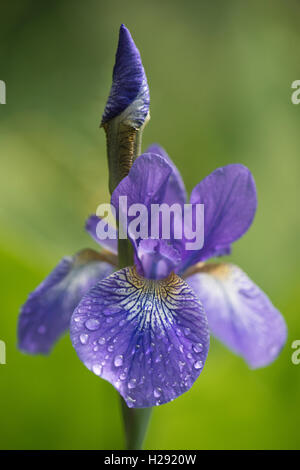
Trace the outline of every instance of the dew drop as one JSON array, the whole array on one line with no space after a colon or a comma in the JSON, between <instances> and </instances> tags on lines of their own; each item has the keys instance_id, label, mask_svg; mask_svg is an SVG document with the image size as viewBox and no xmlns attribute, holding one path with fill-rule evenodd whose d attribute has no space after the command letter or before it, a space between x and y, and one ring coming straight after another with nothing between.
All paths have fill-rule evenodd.
<instances>
[{"instance_id":1,"label":"dew drop","mask_svg":"<svg viewBox=\"0 0 300 470\"><path fill-rule=\"evenodd\" d=\"M154 397L159 398L161 395L161 389L159 388L155 388L154 391Z\"/></svg>"},{"instance_id":2,"label":"dew drop","mask_svg":"<svg viewBox=\"0 0 300 470\"><path fill-rule=\"evenodd\" d=\"M161 355L163 354L160 354L156 357L155 362L156 363L162 362L161 361L163 356Z\"/></svg>"},{"instance_id":3,"label":"dew drop","mask_svg":"<svg viewBox=\"0 0 300 470\"><path fill-rule=\"evenodd\" d=\"M203 351L203 345L200 343L198 343L193 346L193 350L197 353L199 353Z\"/></svg>"},{"instance_id":4,"label":"dew drop","mask_svg":"<svg viewBox=\"0 0 300 470\"><path fill-rule=\"evenodd\" d=\"M95 331L96 330L100 327L100 323L99 320L93 318L89 318L85 323L86 328L91 331Z\"/></svg>"},{"instance_id":5,"label":"dew drop","mask_svg":"<svg viewBox=\"0 0 300 470\"><path fill-rule=\"evenodd\" d=\"M89 337L88 334L81 334L79 338L81 343L81 344L85 345L87 342Z\"/></svg>"},{"instance_id":6,"label":"dew drop","mask_svg":"<svg viewBox=\"0 0 300 470\"><path fill-rule=\"evenodd\" d=\"M98 340L98 342L100 345L104 345L106 340L104 339L106 338L102 337Z\"/></svg>"},{"instance_id":7,"label":"dew drop","mask_svg":"<svg viewBox=\"0 0 300 470\"><path fill-rule=\"evenodd\" d=\"M114 360L114 365L117 367L119 367L123 365L123 356L121 355L117 355Z\"/></svg>"},{"instance_id":8,"label":"dew drop","mask_svg":"<svg viewBox=\"0 0 300 470\"><path fill-rule=\"evenodd\" d=\"M126 372L125 374L124 372L120 374L120 380L125 380L126 378Z\"/></svg>"},{"instance_id":9,"label":"dew drop","mask_svg":"<svg viewBox=\"0 0 300 470\"><path fill-rule=\"evenodd\" d=\"M128 388L131 389L135 388L136 386L136 378L135 380L134 378L130 380L128 384Z\"/></svg>"},{"instance_id":10,"label":"dew drop","mask_svg":"<svg viewBox=\"0 0 300 470\"><path fill-rule=\"evenodd\" d=\"M92 370L96 375L100 376L102 373L102 366L99 364L95 364L92 366Z\"/></svg>"},{"instance_id":11,"label":"dew drop","mask_svg":"<svg viewBox=\"0 0 300 470\"><path fill-rule=\"evenodd\" d=\"M114 346L113 345L109 345L107 349L110 353L111 352L114 350Z\"/></svg>"},{"instance_id":12,"label":"dew drop","mask_svg":"<svg viewBox=\"0 0 300 470\"><path fill-rule=\"evenodd\" d=\"M184 333L187 337L189 335L191 331L190 328L186 327L188 328L184 328Z\"/></svg>"},{"instance_id":13,"label":"dew drop","mask_svg":"<svg viewBox=\"0 0 300 470\"><path fill-rule=\"evenodd\" d=\"M201 361L196 361L194 364L194 368L197 369L201 369L203 366L203 362Z\"/></svg>"}]
</instances>

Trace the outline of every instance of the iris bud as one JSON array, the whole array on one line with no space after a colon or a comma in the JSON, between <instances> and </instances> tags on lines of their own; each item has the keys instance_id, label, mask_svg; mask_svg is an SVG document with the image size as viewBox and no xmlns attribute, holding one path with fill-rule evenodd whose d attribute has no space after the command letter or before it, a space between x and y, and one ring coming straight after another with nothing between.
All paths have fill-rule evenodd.
<instances>
[{"instance_id":1,"label":"iris bud","mask_svg":"<svg viewBox=\"0 0 300 470\"><path fill-rule=\"evenodd\" d=\"M121 24L115 64L113 71L113 81L110 93L102 118L101 127L105 129L107 140L107 148L109 171L109 188L111 193L122 179L128 174L134 160L140 153L141 138L142 130L150 117L149 112L149 106L150 102L148 85L146 77L139 52L127 28Z\"/></svg>"}]
</instances>

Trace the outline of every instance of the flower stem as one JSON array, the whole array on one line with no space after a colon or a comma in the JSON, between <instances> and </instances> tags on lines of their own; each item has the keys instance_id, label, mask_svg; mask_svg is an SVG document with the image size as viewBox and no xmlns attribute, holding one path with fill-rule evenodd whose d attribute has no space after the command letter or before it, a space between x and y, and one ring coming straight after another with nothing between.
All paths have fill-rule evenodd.
<instances>
[{"instance_id":1,"label":"flower stem","mask_svg":"<svg viewBox=\"0 0 300 470\"><path fill-rule=\"evenodd\" d=\"M140 450L143 448L143 444L147 431L152 412L152 408L129 408L126 404L121 396L121 405L124 424L126 437L126 450Z\"/></svg>"},{"instance_id":2,"label":"flower stem","mask_svg":"<svg viewBox=\"0 0 300 470\"><path fill-rule=\"evenodd\" d=\"M141 450L143 445L152 412L152 408L129 408L121 396L121 406L126 438L126 450ZM118 243L119 265L120 268L133 265L133 251L132 246L128 239L126 240L119 239Z\"/></svg>"},{"instance_id":3,"label":"flower stem","mask_svg":"<svg viewBox=\"0 0 300 470\"><path fill-rule=\"evenodd\" d=\"M138 129L132 127L125 122L126 111L103 125L106 134L107 144L107 151L109 171L109 187L111 194L121 180L128 174L134 161L139 155L141 151L141 143L143 130L150 118L149 112L143 125ZM138 450L142 448L143 443L149 423L150 417L152 412L152 408L129 408L121 396L121 405L125 430L127 450ZM118 238L118 265L120 269L134 264L134 259L133 248L129 240Z\"/></svg>"}]
</instances>

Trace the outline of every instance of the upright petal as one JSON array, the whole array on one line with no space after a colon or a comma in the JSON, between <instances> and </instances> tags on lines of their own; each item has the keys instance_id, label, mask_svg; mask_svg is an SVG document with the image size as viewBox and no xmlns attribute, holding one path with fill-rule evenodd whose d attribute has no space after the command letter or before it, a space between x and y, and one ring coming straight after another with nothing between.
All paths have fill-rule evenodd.
<instances>
[{"instance_id":1,"label":"upright petal","mask_svg":"<svg viewBox=\"0 0 300 470\"><path fill-rule=\"evenodd\" d=\"M140 127L144 122L148 114L150 101L149 90L146 77L139 52L132 38L128 29L122 24L120 28L119 36L119 40L115 64L113 72L113 81L110 93L104 112L102 119L102 125L114 118L126 110L127 118L128 123L134 127Z\"/></svg>"},{"instance_id":2,"label":"upright petal","mask_svg":"<svg viewBox=\"0 0 300 470\"><path fill-rule=\"evenodd\" d=\"M252 174L245 166L238 164L232 164L216 170L203 180L193 189L190 200L191 204L204 204L204 245L202 249L198 251L185 252L182 269L184 269L200 260L205 260L211 257L219 255L230 250L230 244L242 236L249 228L253 220L256 211L257 203L255 183Z\"/></svg>"},{"instance_id":3,"label":"upright petal","mask_svg":"<svg viewBox=\"0 0 300 470\"><path fill-rule=\"evenodd\" d=\"M118 232L112 227L110 227L110 231L115 233L113 238L100 239L97 235L97 225L100 221L101 219L96 215L91 215L87 220L86 222L85 229L98 244L112 253L117 255L118 253Z\"/></svg>"},{"instance_id":4,"label":"upright petal","mask_svg":"<svg viewBox=\"0 0 300 470\"><path fill-rule=\"evenodd\" d=\"M142 154L134 163L128 175L119 184L112 195L111 201L119 217L126 219L128 228L127 232L129 237L133 243L137 256L145 251L142 249L138 250L141 239L145 239L155 238L161 241L162 237L164 243L156 243L157 250L153 254L153 263L157 263L157 255L161 250L165 251L166 242L170 243L176 251L173 250L174 255L173 259L174 263L180 252L182 240L176 239L175 241L174 235L178 219L181 226L182 220L180 216L182 212L182 199L179 198L180 192L179 184L174 180L172 168L166 160L158 155L150 154ZM145 210L144 213L141 213L139 226L142 227L146 234L132 233L131 224L135 220L135 215L128 215L129 208L137 207L137 203L143 205ZM154 206L162 208L164 204L164 211L170 214L169 234L162 235L164 228L168 223L168 219L160 212L153 213ZM147 249L148 254L146 259L148 267L145 266L144 272L148 271L151 252ZM119 205L121 197L127 197L126 205ZM158 226L157 235L153 235L153 227Z\"/></svg>"},{"instance_id":5,"label":"upright petal","mask_svg":"<svg viewBox=\"0 0 300 470\"><path fill-rule=\"evenodd\" d=\"M71 321L71 337L73 345L81 361L94 373L110 382L121 394L129 407L149 407L169 402L188 390L201 372L207 355L209 344L209 337L206 317L200 302L193 292L183 280L174 274L162 281L150 281L139 276L134 268L125 268L97 283L82 300L74 312Z\"/></svg>"},{"instance_id":6,"label":"upright petal","mask_svg":"<svg viewBox=\"0 0 300 470\"><path fill-rule=\"evenodd\" d=\"M119 184L112 195L111 201L115 208L118 209L118 198L121 196L127 196L128 202L128 206L132 204L139 203L146 205L149 210L152 204L160 204L165 203L171 205L175 203L182 204L180 196L181 191L179 181L174 179L173 168L165 159L158 155L150 153L145 153L137 158L131 168L129 173Z\"/></svg>"},{"instance_id":7,"label":"upright petal","mask_svg":"<svg viewBox=\"0 0 300 470\"><path fill-rule=\"evenodd\" d=\"M232 350L246 360L250 367L255 368L266 366L276 358L281 350L286 340L286 325L284 319L265 294L249 278L241 269L232 264L207 264L195 274L187 278L187 282L197 294L204 306L208 319L209 326L213 334Z\"/></svg>"},{"instance_id":8,"label":"upright petal","mask_svg":"<svg viewBox=\"0 0 300 470\"><path fill-rule=\"evenodd\" d=\"M113 272L113 267L102 259L102 256L91 250L84 250L72 257L64 257L57 266L50 274L31 294L21 310L18 327L18 334L19 348L25 352L32 354L45 354L49 353L54 344L61 335L68 329L72 313L84 294L98 281L109 275Z\"/></svg>"},{"instance_id":9,"label":"upright petal","mask_svg":"<svg viewBox=\"0 0 300 470\"><path fill-rule=\"evenodd\" d=\"M172 174L169 179L169 185L174 185L174 191L177 195L178 201L180 200L183 205L187 200L187 195L185 187L184 182L179 171L165 150L158 144L153 144L148 147L145 153L150 153L155 154L160 156L171 166L172 170Z\"/></svg>"},{"instance_id":10,"label":"upright petal","mask_svg":"<svg viewBox=\"0 0 300 470\"><path fill-rule=\"evenodd\" d=\"M158 240L149 239L143 240L138 244L136 255L136 264L138 265L140 274L149 279L155 279L157 280L165 278L179 265L181 258L178 251L164 240Z\"/></svg>"}]
</instances>

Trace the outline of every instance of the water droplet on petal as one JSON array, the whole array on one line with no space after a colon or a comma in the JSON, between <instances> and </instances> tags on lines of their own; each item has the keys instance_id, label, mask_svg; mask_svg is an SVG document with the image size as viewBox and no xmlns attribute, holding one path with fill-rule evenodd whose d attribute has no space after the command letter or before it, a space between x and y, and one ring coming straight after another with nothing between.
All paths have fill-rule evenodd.
<instances>
[{"instance_id":1,"label":"water droplet on petal","mask_svg":"<svg viewBox=\"0 0 300 470\"><path fill-rule=\"evenodd\" d=\"M106 338L102 337L98 340L98 342L100 345L104 345L106 340L104 339Z\"/></svg>"},{"instance_id":2,"label":"water droplet on petal","mask_svg":"<svg viewBox=\"0 0 300 470\"><path fill-rule=\"evenodd\" d=\"M95 364L92 366L92 370L96 375L100 376L102 373L102 366L99 364Z\"/></svg>"},{"instance_id":3,"label":"water droplet on petal","mask_svg":"<svg viewBox=\"0 0 300 470\"><path fill-rule=\"evenodd\" d=\"M124 372L120 374L120 380L125 380L126 378L126 372L125 374Z\"/></svg>"},{"instance_id":4,"label":"water droplet on petal","mask_svg":"<svg viewBox=\"0 0 300 470\"><path fill-rule=\"evenodd\" d=\"M85 323L86 328L91 331L95 331L96 330L100 327L100 321L94 318L89 318Z\"/></svg>"},{"instance_id":5,"label":"water droplet on petal","mask_svg":"<svg viewBox=\"0 0 300 470\"><path fill-rule=\"evenodd\" d=\"M123 356L121 355L117 355L114 360L114 365L117 367L119 367L123 365Z\"/></svg>"},{"instance_id":6,"label":"water droplet on petal","mask_svg":"<svg viewBox=\"0 0 300 470\"><path fill-rule=\"evenodd\" d=\"M135 388L136 386L136 379L131 379L128 384L128 388L131 389Z\"/></svg>"},{"instance_id":7,"label":"water droplet on petal","mask_svg":"<svg viewBox=\"0 0 300 470\"><path fill-rule=\"evenodd\" d=\"M193 350L197 353L198 353L202 352L203 349L203 345L200 343L198 343L193 346Z\"/></svg>"},{"instance_id":8,"label":"water droplet on petal","mask_svg":"<svg viewBox=\"0 0 300 470\"><path fill-rule=\"evenodd\" d=\"M81 334L79 338L81 343L81 344L85 345L87 342L89 337L88 334Z\"/></svg>"},{"instance_id":9,"label":"water droplet on petal","mask_svg":"<svg viewBox=\"0 0 300 470\"><path fill-rule=\"evenodd\" d=\"M155 388L154 391L154 397L158 398L159 397L161 396L161 389L159 388Z\"/></svg>"},{"instance_id":10,"label":"water droplet on petal","mask_svg":"<svg viewBox=\"0 0 300 470\"><path fill-rule=\"evenodd\" d=\"M197 369L201 369L203 366L203 362L201 361L196 361L194 364L194 368Z\"/></svg>"},{"instance_id":11,"label":"water droplet on petal","mask_svg":"<svg viewBox=\"0 0 300 470\"><path fill-rule=\"evenodd\" d=\"M190 328L186 327L188 328L184 328L184 333L187 337L189 335L191 331Z\"/></svg>"}]
</instances>

